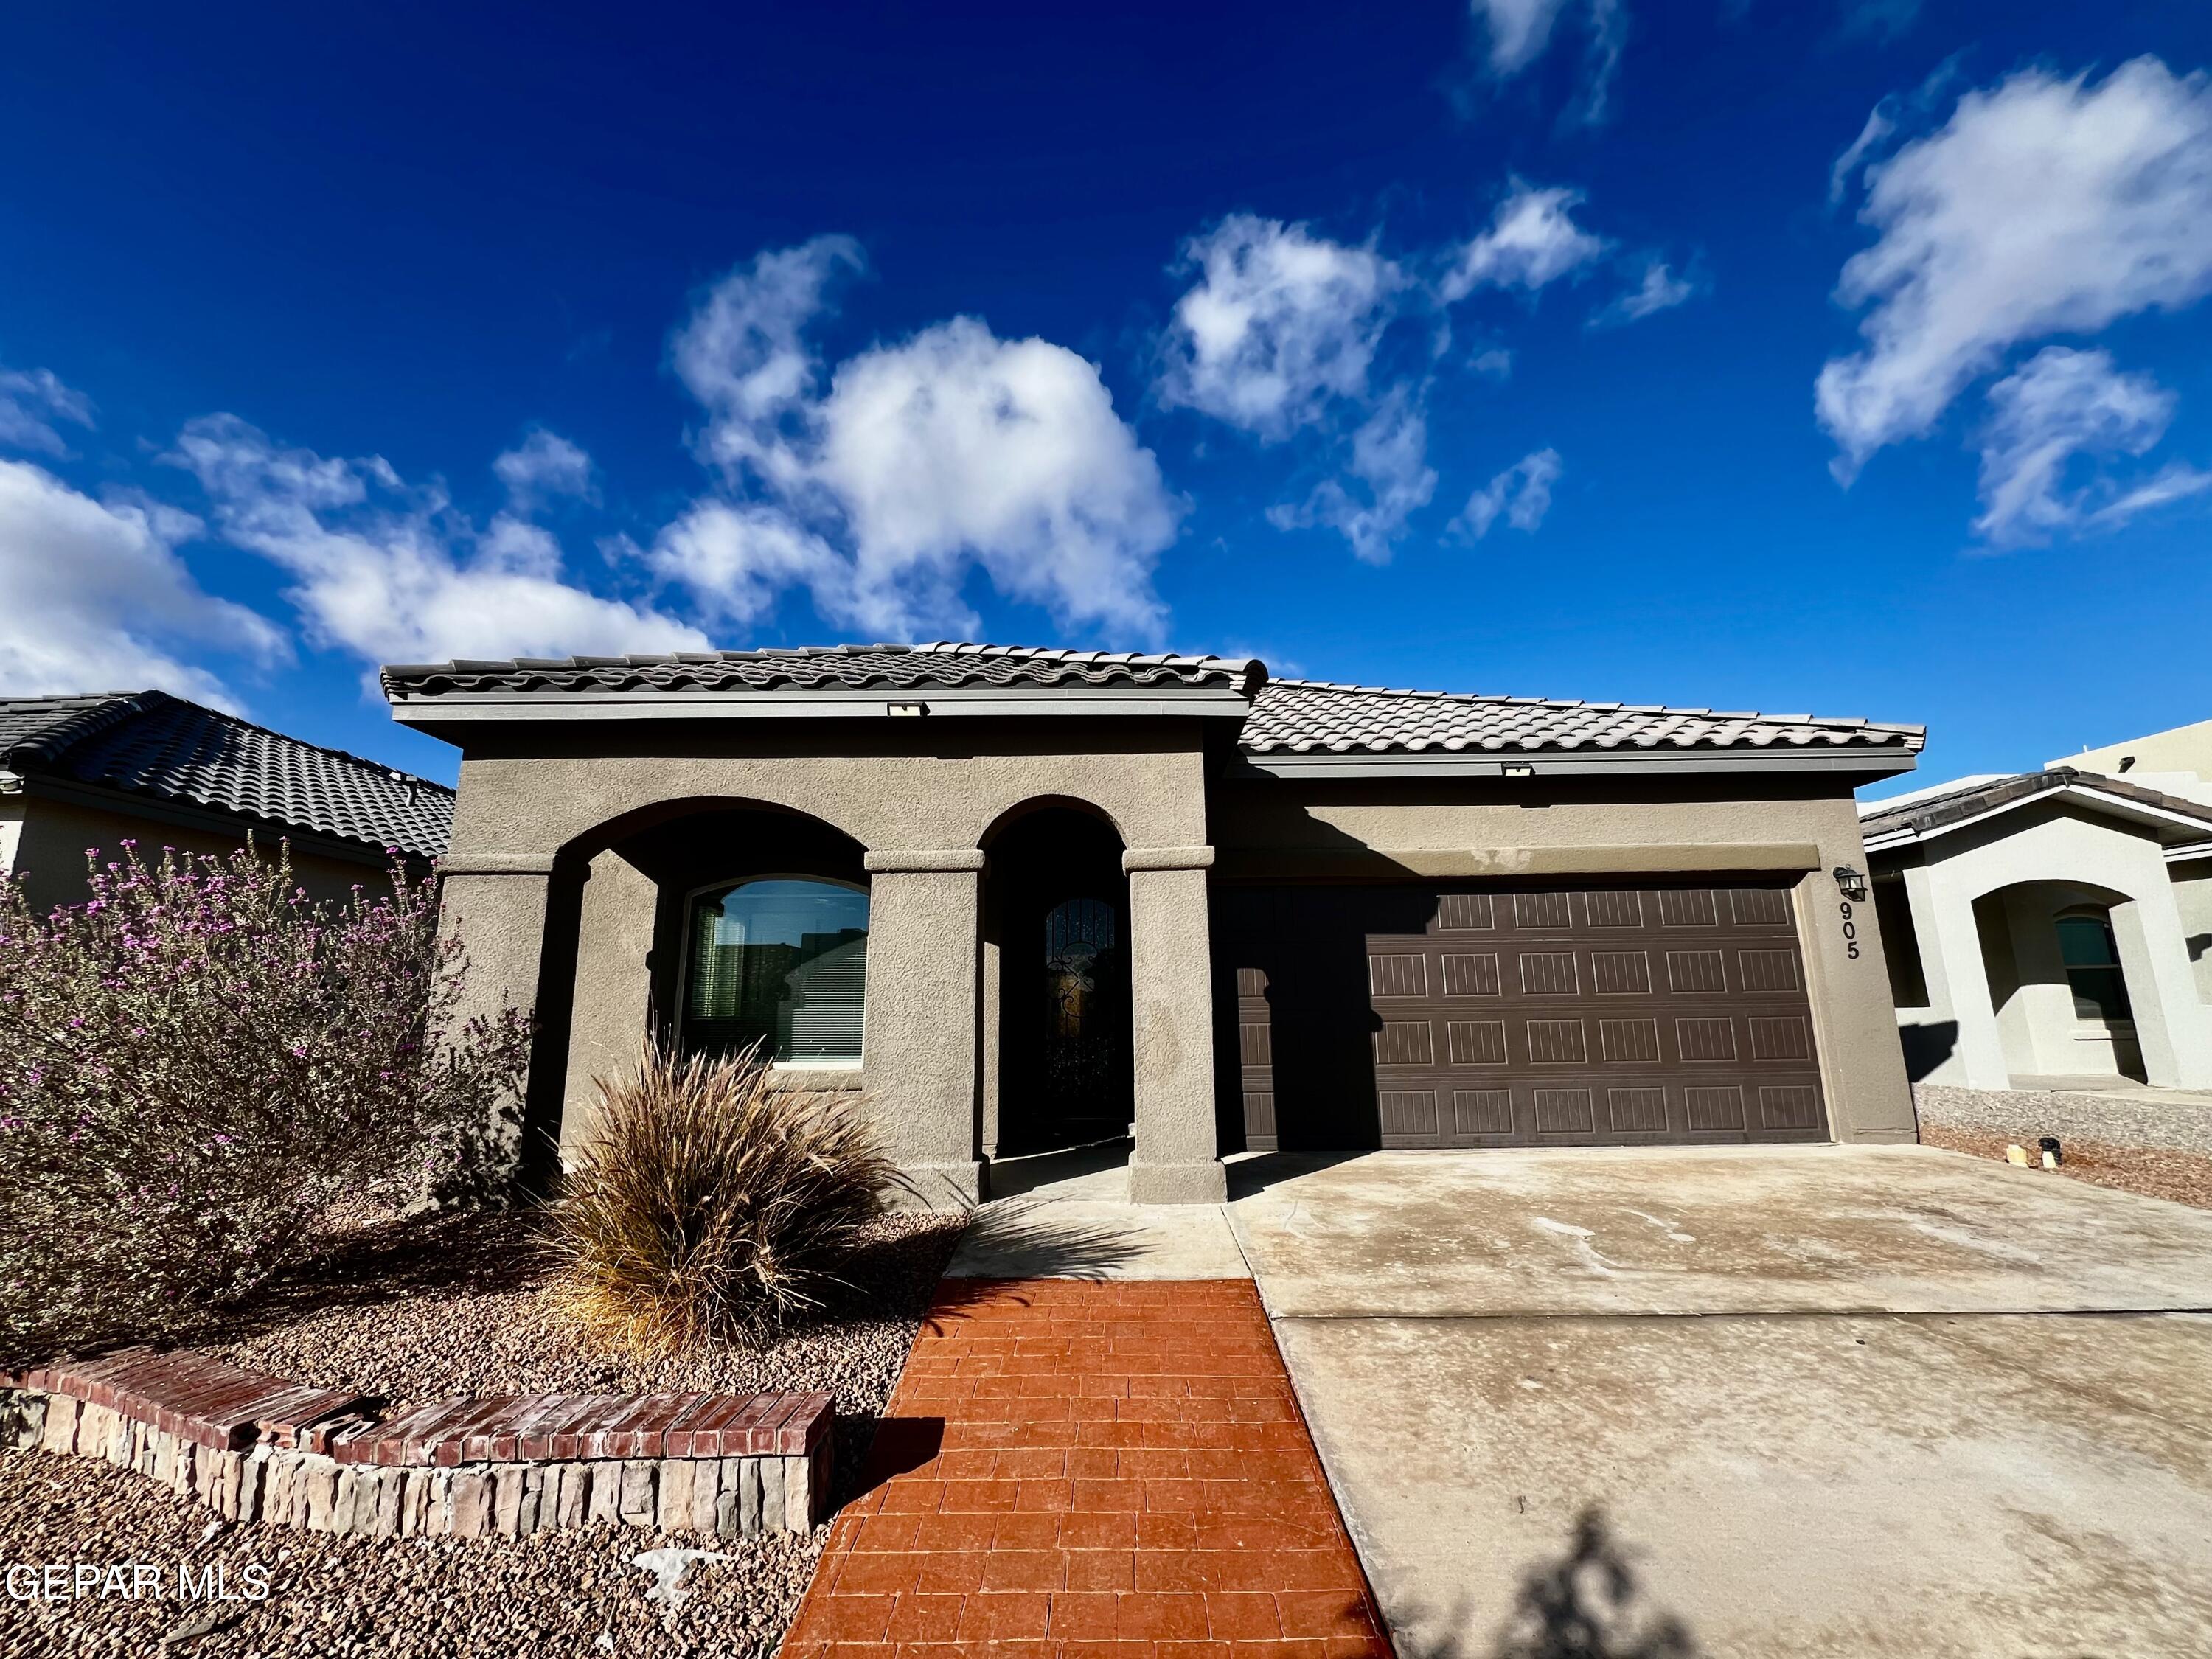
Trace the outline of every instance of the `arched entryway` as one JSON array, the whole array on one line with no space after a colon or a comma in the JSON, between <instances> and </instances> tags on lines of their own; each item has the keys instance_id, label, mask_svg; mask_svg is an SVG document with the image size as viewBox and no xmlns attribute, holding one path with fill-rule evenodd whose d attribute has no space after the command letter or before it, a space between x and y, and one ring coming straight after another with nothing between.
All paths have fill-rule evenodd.
<instances>
[{"instance_id":1,"label":"arched entryway","mask_svg":"<svg viewBox=\"0 0 2212 1659\"><path fill-rule=\"evenodd\" d=\"M863 1059L871 883L860 843L820 819L779 806L712 799L672 803L604 827L563 853L556 885L574 896L550 921L549 932L567 920L568 1004L557 1034L562 1097L556 1134L566 1146L587 1126L596 1093L593 1081L631 1065L648 1030L680 1051L729 1052L757 1048L775 1065L819 1076L825 1086L857 1086Z\"/></svg>"},{"instance_id":2,"label":"arched entryway","mask_svg":"<svg viewBox=\"0 0 2212 1659\"><path fill-rule=\"evenodd\" d=\"M2114 910L2128 902L2126 896L2091 884L2053 880L2015 883L1982 896L1973 902L1976 925L2007 1070L2018 1087L2041 1081L2144 1079L2144 1063L2135 1022L2135 995L2114 925Z\"/></svg>"},{"instance_id":3,"label":"arched entryway","mask_svg":"<svg viewBox=\"0 0 2212 1659\"><path fill-rule=\"evenodd\" d=\"M1101 817L1079 806L1051 803L1020 813L988 838L983 909L984 937L994 966L986 1018L997 1065L986 1109L985 1139L990 1154L998 1159L1091 1146L1109 1158L1125 1144L1133 1116L1129 907L1121 836Z\"/></svg>"}]
</instances>

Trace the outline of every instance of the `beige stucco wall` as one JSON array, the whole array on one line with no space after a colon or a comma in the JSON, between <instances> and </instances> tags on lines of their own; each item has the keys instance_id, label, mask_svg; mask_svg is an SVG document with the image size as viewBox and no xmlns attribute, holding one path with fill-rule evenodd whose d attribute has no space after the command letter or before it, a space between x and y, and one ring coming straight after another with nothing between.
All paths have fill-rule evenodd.
<instances>
[{"instance_id":1,"label":"beige stucco wall","mask_svg":"<svg viewBox=\"0 0 2212 1659\"><path fill-rule=\"evenodd\" d=\"M1085 802L1108 816L1128 848L1188 844L1204 840L1205 787L1197 733L1166 724L1115 723L1127 728L1109 735L1091 721L1060 737L1095 738L1100 747L1083 752L1047 746L1024 730L1002 734L976 729L984 722L949 723L946 738L853 742L842 752L809 751L842 742L832 721L792 721L797 732L720 732L723 753L534 753L465 757L451 852L457 857L486 853L552 854L623 815L670 800L759 802L811 813L873 850L978 848L993 823L1014 807L1043 797ZM574 739L580 747L593 737L588 727Z\"/></svg>"},{"instance_id":2,"label":"beige stucco wall","mask_svg":"<svg viewBox=\"0 0 2212 1659\"><path fill-rule=\"evenodd\" d=\"M591 860L582 894L579 928L579 958L591 966L575 975L561 1128L561 1143L567 1149L589 1132L598 1093L595 1079L617 1079L636 1064L647 1024L651 991L650 953L653 947L658 884L617 851L608 850Z\"/></svg>"},{"instance_id":3,"label":"beige stucco wall","mask_svg":"<svg viewBox=\"0 0 2212 1659\"><path fill-rule=\"evenodd\" d=\"M1671 781L1628 775L1618 780L1331 783L1268 780L1218 787L1212 826L1221 878L1350 879L1414 875L1435 878L1765 871L1796 875L1795 902L1832 1133L1846 1141L1911 1141L1917 1133L1872 900L1851 906L1849 916L1831 872L1838 866L1868 870L1855 805L1844 781L1759 779L1733 787L1713 776Z\"/></svg>"},{"instance_id":4,"label":"beige stucco wall","mask_svg":"<svg viewBox=\"0 0 2212 1659\"><path fill-rule=\"evenodd\" d=\"M995 824L1015 809L1042 799L1079 801L1106 816L1132 850L1202 848L1206 832L1206 775L1200 721L1078 721L945 722L940 729L800 720L782 729L745 722L621 735L586 723L500 734L505 752L465 756L447 881L447 915L471 954L471 997L487 1009L503 1000L529 1006L538 988L547 902L556 860L593 855L578 930L568 1066L559 1091L567 1111L588 1105L592 1066L634 1049L647 1018L638 961L653 930L645 887L604 869L602 847L664 803L782 807L811 815L854 839L867 851L871 910L861 1085L892 1152L927 1202L971 1200L980 1194L981 1098L988 1068L979 1053L981 850ZM1149 1170L1147 1196L1218 1199L1226 1188L1214 1141L1210 1000L1205 985L1205 887L1200 876L1194 901L1186 884L1133 929L1133 951L1156 964L1163 1001L1137 1048L1133 1169ZM1200 975L1190 991L1193 939Z\"/></svg>"},{"instance_id":5,"label":"beige stucco wall","mask_svg":"<svg viewBox=\"0 0 2212 1659\"><path fill-rule=\"evenodd\" d=\"M38 796L12 799L21 816L9 867L19 876L34 908L43 910L58 904L81 902L86 896L86 849L100 848L105 858L120 858L120 842L135 838L142 857L155 862L164 846L191 854L223 855L244 845L244 830L234 836ZM294 874L313 899L342 902L357 884L376 891L386 883L381 866L295 851ZM273 848L273 840L263 835L256 843Z\"/></svg>"},{"instance_id":6,"label":"beige stucco wall","mask_svg":"<svg viewBox=\"0 0 2212 1659\"><path fill-rule=\"evenodd\" d=\"M2140 775L2160 773L2193 774L2212 780L2212 720L2169 729L2073 755L2058 757L2045 763L2051 767L2066 766L2110 775L2119 775L2122 759L2133 756L2133 764L2126 775L2131 781L2141 781Z\"/></svg>"},{"instance_id":7,"label":"beige stucco wall","mask_svg":"<svg viewBox=\"0 0 2212 1659\"><path fill-rule=\"evenodd\" d=\"M992 722L669 722L653 728L550 723L470 733L446 888L447 919L470 948L475 999L528 1004L567 962L546 952L548 902L588 863L576 927L567 1071L552 1092L577 1128L592 1074L633 1054L648 1016L653 882L609 849L669 804L775 806L811 815L865 848L872 910L861 1085L893 1152L930 1202L976 1196L995 1066L980 995L988 972L979 921L984 848L1008 813L1037 801L1082 802L1109 819L1128 850L1136 1120L1131 1193L1142 1200L1206 1200L1225 1190L1217 1152L1209 894L1219 881L1777 871L1796 877L1795 896L1832 1125L1843 1140L1911 1140L1915 1131L1871 902L1846 916L1829 870L1867 864L1844 778L1377 781L1353 785L1222 776L1199 721L1081 720Z\"/></svg>"}]
</instances>

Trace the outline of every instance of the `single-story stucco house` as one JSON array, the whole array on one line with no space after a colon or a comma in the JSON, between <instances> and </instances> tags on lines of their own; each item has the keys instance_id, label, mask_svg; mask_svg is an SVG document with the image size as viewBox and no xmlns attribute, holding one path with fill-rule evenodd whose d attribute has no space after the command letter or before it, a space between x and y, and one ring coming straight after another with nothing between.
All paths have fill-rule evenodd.
<instances>
[{"instance_id":1,"label":"single-story stucco house","mask_svg":"<svg viewBox=\"0 0 2212 1659\"><path fill-rule=\"evenodd\" d=\"M38 911L86 898L88 849L114 860L127 838L150 860L166 846L194 854L227 854L252 837L265 848L289 842L295 878L314 899L342 901L356 884L380 885L394 851L424 874L445 847L454 799L448 787L339 750L318 747L156 690L76 696L0 696L0 867L17 878Z\"/></svg>"},{"instance_id":2,"label":"single-story stucco house","mask_svg":"<svg viewBox=\"0 0 2212 1659\"><path fill-rule=\"evenodd\" d=\"M444 903L471 956L474 998L532 1006L541 1022L528 1115L571 1144L589 1123L593 1079L630 1064L649 1028L690 1048L764 1045L795 1086L863 1089L907 1174L933 1202L986 1194L994 1158L1131 1133L1130 1195L1141 1202L1220 1200L1224 1150L1911 1140L1916 1127L1870 906L1853 789L1913 768L1922 730L1864 721L1384 690L1271 678L1261 662L943 643L391 666L382 680L398 720L457 744L463 760Z\"/></svg>"},{"instance_id":3,"label":"single-story stucco house","mask_svg":"<svg viewBox=\"0 0 2212 1659\"><path fill-rule=\"evenodd\" d=\"M2188 760L2212 771L2212 726L2201 725L2053 763L2039 773L1972 777L1864 805L1862 817L1909 1073L1916 1083L1988 1090L2081 1087L2123 1079L2183 1089L2212 1089L2212 787Z\"/></svg>"}]
</instances>

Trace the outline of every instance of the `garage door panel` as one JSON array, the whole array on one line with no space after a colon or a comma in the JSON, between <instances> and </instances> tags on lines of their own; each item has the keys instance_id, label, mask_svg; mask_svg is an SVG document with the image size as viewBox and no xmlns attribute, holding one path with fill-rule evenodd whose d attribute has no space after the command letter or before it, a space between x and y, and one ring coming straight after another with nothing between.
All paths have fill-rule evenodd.
<instances>
[{"instance_id":1,"label":"garage door panel","mask_svg":"<svg viewBox=\"0 0 2212 1659\"><path fill-rule=\"evenodd\" d=\"M1236 974L1239 1024L1265 1024L1267 1042L1241 1030L1248 1144L1319 1147L1688 1143L1825 1137L1826 1120L1793 906L1783 885L1687 886L1650 883L1591 888L1372 888L1245 890L1229 902L1234 947L1265 967ZM1253 904L1264 910L1263 939L1252 937Z\"/></svg>"}]
</instances>

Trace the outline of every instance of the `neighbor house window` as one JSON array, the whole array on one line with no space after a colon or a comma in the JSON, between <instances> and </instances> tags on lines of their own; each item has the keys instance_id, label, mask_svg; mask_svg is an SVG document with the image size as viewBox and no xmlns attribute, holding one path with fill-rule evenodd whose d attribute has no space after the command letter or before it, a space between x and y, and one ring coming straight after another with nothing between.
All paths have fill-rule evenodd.
<instances>
[{"instance_id":1,"label":"neighbor house window","mask_svg":"<svg viewBox=\"0 0 2212 1659\"><path fill-rule=\"evenodd\" d=\"M2088 1021L2122 1022L2130 1019L2130 1007L2109 920L2102 913L2080 913L2059 917L2057 922L2062 959L2073 996L2077 1018Z\"/></svg>"},{"instance_id":2,"label":"neighbor house window","mask_svg":"<svg viewBox=\"0 0 2212 1659\"><path fill-rule=\"evenodd\" d=\"M851 1066L861 1062L868 895L862 888L825 880L776 877L749 880L701 893L691 902L683 1009L683 1042L687 1050L730 1053L759 1046L767 1059L783 1064Z\"/></svg>"}]
</instances>

